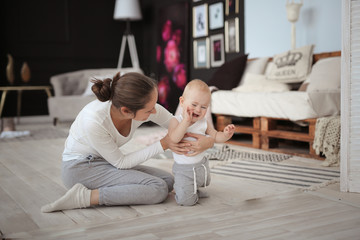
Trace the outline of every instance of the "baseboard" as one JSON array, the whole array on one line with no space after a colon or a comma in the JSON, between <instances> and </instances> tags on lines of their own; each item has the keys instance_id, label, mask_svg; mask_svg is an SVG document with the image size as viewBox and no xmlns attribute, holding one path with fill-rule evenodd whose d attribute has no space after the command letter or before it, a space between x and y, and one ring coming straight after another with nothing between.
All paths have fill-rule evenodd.
<instances>
[{"instance_id":1,"label":"baseboard","mask_svg":"<svg viewBox=\"0 0 360 240\"><path fill-rule=\"evenodd\" d=\"M16 125L31 124L49 123L53 124L52 123L52 118L48 115L39 115L37 116L23 116L18 119L17 117L14 117L14 120Z\"/></svg>"}]
</instances>

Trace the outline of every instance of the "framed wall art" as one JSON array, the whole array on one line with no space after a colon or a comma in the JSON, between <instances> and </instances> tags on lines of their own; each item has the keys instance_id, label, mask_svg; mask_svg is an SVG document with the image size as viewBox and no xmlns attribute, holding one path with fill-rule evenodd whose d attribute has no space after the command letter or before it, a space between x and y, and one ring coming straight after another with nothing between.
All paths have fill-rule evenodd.
<instances>
[{"instance_id":1,"label":"framed wall art","mask_svg":"<svg viewBox=\"0 0 360 240\"><path fill-rule=\"evenodd\" d=\"M195 38L207 36L208 32L208 4L204 4L200 5L193 7L193 37Z\"/></svg>"},{"instance_id":2,"label":"framed wall art","mask_svg":"<svg viewBox=\"0 0 360 240\"><path fill-rule=\"evenodd\" d=\"M216 67L220 66L225 62L224 43L224 35L222 34L218 34L210 36L210 41L211 61L211 67Z\"/></svg>"},{"instance_id":3,"label":"framed wall art","mask_svg":"<svg viewBox=\"0 0 360 240\"><path fill-rule=\"evenodd\" d=\"M226 6L225 11L226 15L236 14L239 13L239 0L226 0Z\"/></svg>"},{"instance_id":4,"label":"framed wall art","mask_svg":"<svg viewBox=\"0 0 360 240\"><path fill-rule=\"evenodd\" d=\"M194 67L195 69L204 68L210 68L210 59L209 54L210 56L209 45L209 38L203 38L205 39L194 40L193 44L194 56Z\"/></svg>"},{"instance_id":5,"label":"framed wall art","mask_svg":"<svg viewBox=\"0 0 360 240\"><path fill-rule=\"evenodd\" d=\"M224 27L224 11L223 2L219 2L217 3L216 3L209 5L209 29L211 30L220 28Z\"/></svg>"},{"instance_id":6,"label":"framed wall art","mask_svg":"<svg viewBox=\"0 0 360 240\"><path fill-rule=\"evenodd\" d=\"M240 49L239 48L240 43L239 42L239 18L232 18L234 19L229 19L226 21L225 22L225 51L228 53L235 52L239 52Z\"/></svg>"}]
</instances>

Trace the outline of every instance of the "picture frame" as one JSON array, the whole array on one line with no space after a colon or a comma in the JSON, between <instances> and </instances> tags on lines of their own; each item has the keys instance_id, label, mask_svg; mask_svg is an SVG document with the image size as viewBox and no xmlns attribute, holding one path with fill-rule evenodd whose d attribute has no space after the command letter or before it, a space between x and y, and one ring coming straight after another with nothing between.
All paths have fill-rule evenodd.
<instances>
[{"instance_id":1,"label":"picture frame","mask_svg":"<svg viewBox=\"0 0 360 240\"><path fill-rule=\"evenodd\" d=\"M210 59L209 54L210 56L209 45L209 39L207 36L207 38L195 40L193 42L194 62L194 67L195 69L208 68L206 69L210 68Z\"/></svg>"},{"instance_id":2,"label":"picture frame","mask_svg":"<svg viewBox=\"0 0 360 240\"><path fill-rule=\"evenodd\" d=\"M218 67L222 65L225 61L224 40L224 35L222 34L218 34L210 36L210 42L211 62L211 67Z\"/></svg>"},{"instance_id":3,"label":"picture frame","mask_svg":"<svg viewBox=\"0 0 360 240\"><path fill-rule=\"evenodd\" d=\"M228 16L228 15L237 14L239 13L239 0L226 0L225 14Z\"/></svg>"},{"instance_id":4,"label":"picture frame","mask_svg":"<svg viewBox=\"0 0 360 240\"><path fill-rule=\"evenodd\" d=\"M226 21L225 22L225 52L228 53L236 52L236 53L240 51L239 34L239 18L232 18L234 19L229 19Z\"/></svg>"},{"instance_id":5,"label":"picture frame","mask_svg":"<svg viewBox=\"0 0 360 240\"><path fill-rule=\"evenodd\" d=\"M224 6L223 2L219 2L209 5L209 29L211 30L221 28L225 27L224 26Z\"/></svg>"},{"instance_id":6,"label":"picture frame","mask_svg":"<svg viewBox=\"0 0 360 240\"><path fill-rule=\"evenodd\" d=\"M203 37L208 35L208 4L206 3L204 4L203 4L193 7L193 38Z\"/></svg>"}]
</instances>

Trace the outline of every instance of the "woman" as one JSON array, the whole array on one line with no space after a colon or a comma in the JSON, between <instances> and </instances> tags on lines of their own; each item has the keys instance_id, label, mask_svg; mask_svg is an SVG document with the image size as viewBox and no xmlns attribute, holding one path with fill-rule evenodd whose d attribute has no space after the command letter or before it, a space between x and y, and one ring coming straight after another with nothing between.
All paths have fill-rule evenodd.
<instances>
[{"instance_id":1,"label":"woman","mask_svg":"<svg viewBox=\"0 0 360 240\"><path fill-rule=\"evenodd\" d=\"M173 187L173 176L169 173L158 169L140 165L151 157L168 149L180 154L185 154L191 151L191 155L195 155L212 146L214 142L212 138L191 134L190 136L197 138L196 142L183 142L176 144L171 142L168 135L159 141L141 150L124 155L119 148L131 139L136 129L144 122L151 121L167 128L172 115L157 103L158 93L155 81L141 74L135 73L129 73L122 76L118 72L113 79L95 80L92 89L98 99L88 104L78 115L70 129L69 135L65 143L62 166L62 176L65 186L70 189L64 196L52 203L42 207L41 212L49 212L68 209L83 208L93 205L121 205L144 204L155 204L164 201Z\"/></svg>"}]
</instances>

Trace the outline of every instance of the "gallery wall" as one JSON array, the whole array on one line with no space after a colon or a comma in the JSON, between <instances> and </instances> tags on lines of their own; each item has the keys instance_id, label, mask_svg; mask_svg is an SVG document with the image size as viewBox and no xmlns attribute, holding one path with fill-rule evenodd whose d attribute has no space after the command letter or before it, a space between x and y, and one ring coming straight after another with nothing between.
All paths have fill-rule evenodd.
<instances>
[{"instance_id":1,"label":"gallery wall","mask_svg":"<svg viewBox=\"0 0 360 240\"><path fill-rule=\"evenodd\" d=\"M224 8L223 10L224 26L214 29L210 29L210 16L208 16L208 30L206 35L201 37L194 37L194 33L191 31L190 45L190 49L193 56L189 59L190 65L190 79L194 79L197 78L207 82L209 81L214 73L220 66L213 66L211 63L211 50L213 50L212 45L211 38L216 37L222 35L224 40L223 45L225 49L226 35L229 33L225 31L225 21L232 21L236 18L238 22L237 33L239 35L238 44L238 51L224 51L224 62L231 60L244 53L244 43L243 39L244 35L244 0L235 0L231 1L233 4L235 9L230 10L227 14L227 9L229 10L229 1L224 0L223 3ZM196 54L196 49L194 49L194 43L205 39L207 38L209 42L209 50L208 48L209 60L210 62L208 67L196 67L195 61L194 54ZM201 1L192 1L192 7L191 12L192 16L191 21L191 29L193 30L194 25L194 21L193 10L200 6L206 4L208 9L208 13L210 13L210 8L220 1L216 0L203 0Z\"/></svg>"},{"instance_id":2,"label":"gallery wall","mask_svg":"<svg viewBox=\"0 0 360 240\"><path fill-rule=\"evenodd\" d=\"M291 48L291 25L286 16L286 0L245 0L245 52L248 53L250 58L269 56L286 51ZM335 51L341 50L341 0L303 0L303 6L301 7L299 19L296 23L296 44L298 47L310 44L315 44L314 52L317 53ZM300 0L296 0L295 2L300 2Z\"/></svg>"}]
</instances>

